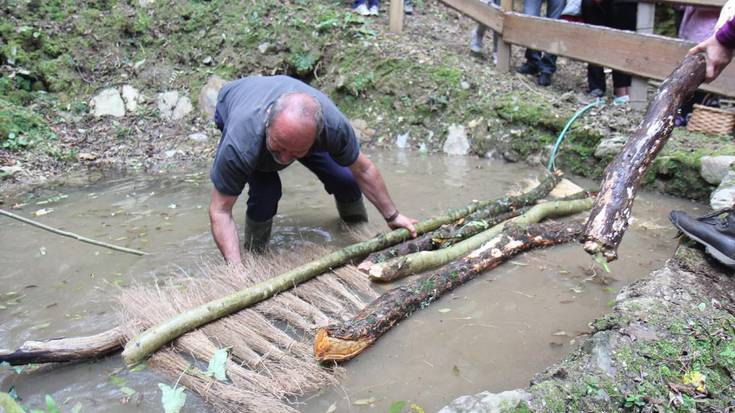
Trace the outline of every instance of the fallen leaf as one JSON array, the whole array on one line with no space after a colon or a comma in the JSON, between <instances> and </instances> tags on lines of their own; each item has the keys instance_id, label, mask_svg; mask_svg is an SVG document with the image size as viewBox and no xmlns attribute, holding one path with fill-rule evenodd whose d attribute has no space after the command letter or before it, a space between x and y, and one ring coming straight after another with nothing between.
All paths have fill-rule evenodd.
<instances>
[{"instance_id":1,"label":"fallen leaf","mask_svg":"<svg viewBox=\"0 0 735 413\"><path fill-rule=\"evenodd\" d=\"M362 406L364 406L372 404L376 401L375 397L372 397L364 399L359 399L353 402L353 405Z\"/></svg>"},{"instance_id":2,"label":"fallen leaf","mask_svg":"<svg viewBox=\"0 0 735 413\"><path fill-rule=\"evenodd\" d=\"M451 311L451 309L449 308L444 308L436 310L440 313L447 313Z\"/></svg>"},{"instance_id":3,"label":"fallen leaf","mask_svg":"<svg viewBox=\"0 0 735 413\"><path fill-rule=\"evenodd\" d=\"M179 413L186 401L186 394L183 387L176 387L172 388L166 384L160 383L158 385L162 392L161 400L165 413Z\"/></svg>"},{"instance_id":4,"label":"fallen leaf","mask_svg":"<svg viewBox=\"0 0 735 413\"><path fill-rule=\"evenodd\" d=\"M46 215L54 211L52 208L42 208L32 213L33 216L38 217Z\"/></svg>"},{"instance_id":5,"label":"fallen leaf","mask_svg":"<svg viewBox=\"0 0 735 413\"><path fill-rule=\"evenodd\" d=\"M212 376L216 379L223 382L227 381L226 372L226 363L228 358L229 352L229 348L223 348L215 351L211 359L210 359L207 371L205 375L212 377Z\"/></svg>"},{"instance_id":6,"label":"fallen leaf","mask_svg":"<svg viewBox=\"0 0 735 413\"><path fill-rule=\"evenodd\" d=\"M556 336L568 336L568 335L565 331L561 330L556 332L555 332L551 335Z\"/></svg>"},{"instance_id":7,"label":"fallen leaf","mask_svg":"<svg viewBox=\"0 0 735 413\"><path fill-rule=\"evenodd\" d=\"M393 403L392 403L390 407L389 408L388 413L398 413L402 412L406 405L406 401L397 401Z\"/></svg>"},{"instance_id":8,"label":"fallen leaf","mask_svg":"<svg viewBox=\"0 0 735 413\"><path fill-rule=\"evenodd\" d=\"M325 413L333 413L337 411L336 403L332 403L326 411Z\"/></svg>"}]
</instances>

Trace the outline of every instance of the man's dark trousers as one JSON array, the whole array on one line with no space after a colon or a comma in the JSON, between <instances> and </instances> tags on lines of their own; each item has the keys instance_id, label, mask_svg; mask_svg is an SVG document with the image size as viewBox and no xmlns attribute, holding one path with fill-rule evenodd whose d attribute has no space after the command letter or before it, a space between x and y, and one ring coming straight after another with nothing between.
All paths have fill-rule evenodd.
<instances>
[{"instance_id":1,"label":"man's dark trousers","mask_svg":"<svg viewBox=\"0 0 735 413\"><path fill-rule=\"evenodd\" d=\"M353 175L349 168L337 164L326 151L316 151L299 160L302 164L315 174L324 185L325 190L330 194L334 195L338 203L350 203L359 200L362 195ZM249 188L246 214L249 219L256 222L264 222L276 215L279 201L282 195L282 187L278 172L265 172L255 171L248 181Z\"/></svg>"}]
</instances>

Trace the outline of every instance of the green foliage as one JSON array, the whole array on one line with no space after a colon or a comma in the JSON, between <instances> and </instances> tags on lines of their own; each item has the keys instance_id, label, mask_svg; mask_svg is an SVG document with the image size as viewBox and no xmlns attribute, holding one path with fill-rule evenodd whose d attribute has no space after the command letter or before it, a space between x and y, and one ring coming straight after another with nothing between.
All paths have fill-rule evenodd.
<instances>
[{"instance_id":1,"label":"green foliage","mask_svg":"<svg viewBox=\"0 0 735 413\"><path fill-rule=\"evenodd\" d=\"M22 150L38 142L56 139L56 137L42 118L26 108L11 103L0 98L0 147L14 151Z\"/></svg>"},{"instance_id":2,"label":"green foliage","mask_svg":"<svg viewBox=\"0 0 735 413\"><path fill-rule=\"evenodd\" d=\"M288 60L289 65L293 68L294 73L299 77L304 77L310 75L318 62L320 57L319 53L318 53L307 50L305 51L299 51L290 54Z\"/></svg>"},{"instance_id":3,"label":"green foliage","mask_svg":"<svg viewBox=\"0 0 735 413\"><path fill-rule=\"evenodd\" d=\"M161 401L165 413L179 413L185 404L187 395L186 394L183 387L177 387L176 384L173 388L163 383L159 383L158 385L162 392Z\"/></svg>"},{"instance_id":4,"label":"green foliage","mask_svg":"<svg viewBox=\"0 0 735 413\"><path fill-rule=\"evenodd\" d=\"M215 352L209 362L207 372L206 370L205 375L212 377L218 380L223 382L227 381L226 370L226 365L228 358L229 352L229 348L223 348L215 351Z\"/></svg>"}]
</instances>

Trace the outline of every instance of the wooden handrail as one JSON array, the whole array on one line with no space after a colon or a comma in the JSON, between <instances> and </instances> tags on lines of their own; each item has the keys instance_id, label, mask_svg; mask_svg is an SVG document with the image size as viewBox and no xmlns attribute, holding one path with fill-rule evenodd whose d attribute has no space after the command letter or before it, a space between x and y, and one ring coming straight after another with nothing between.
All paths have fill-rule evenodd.
<instances>
[{"instance_id":1,"label":"wooden handrail","mask_svg":"<svg viewBox=\"0 0 735 413\"><path fill-rule=\"evenodd\" d=\"M501 33L506 42L604 66L641 77L660 80L666 78L683 58L694 44L683 40L649 34L645 34L559 20L525 15L513 12L505 13L496 6L486 4L478 0L441 0L447 5ZM735 97L735 65L729 65L715 82L701 86L703 90L728 96ZM712 3L721 0L700 0Z\"/></svg>"}]
</instances>

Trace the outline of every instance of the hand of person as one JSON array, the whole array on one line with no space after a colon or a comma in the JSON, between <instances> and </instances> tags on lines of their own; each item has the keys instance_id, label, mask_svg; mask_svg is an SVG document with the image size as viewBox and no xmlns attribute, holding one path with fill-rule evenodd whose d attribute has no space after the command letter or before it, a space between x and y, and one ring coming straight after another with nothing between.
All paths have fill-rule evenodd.
<instances>
[{"instance_id":1,"label":"hand of person","mask_svg":"<svg viewBox=\"0 0 735 413\"><path fill-rule=\"evenodd\" d=\"M396 229L403 228L407 229L410 233L411 237L414 238L418 235L414 226L418 221L414 219L407 217L404 215L399 213L394 219L388 222L388 226L392 229Z\"/></svg>"},{"instance_id":2,"label":"hand of person","mask_svg":"<svg viewBox=\"0 0 735 413\"><path fill-rule=\"evenodd\" d=\"M702 52L706 53L706 73L705 82L709 83L717 78L724 68L729 64L733 57L733 50L724 46L717 40L716 35L712 35L707 39L690 49L687 55L691 55Z\"/></svg>"}]
</instances>

